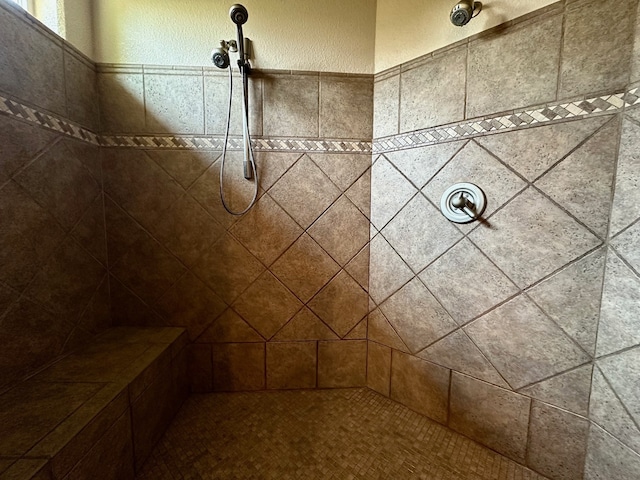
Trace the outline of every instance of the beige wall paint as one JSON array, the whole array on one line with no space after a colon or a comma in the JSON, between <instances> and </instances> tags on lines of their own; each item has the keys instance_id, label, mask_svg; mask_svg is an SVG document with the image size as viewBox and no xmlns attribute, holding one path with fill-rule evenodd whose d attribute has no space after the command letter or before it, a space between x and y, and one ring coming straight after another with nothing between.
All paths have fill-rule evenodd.
<instances>
[{"instance_id":1,"label":"beige wall paint","mask_svg":"<svg viewBox=\"0 0 640 480\"><path fill-rule=\"evenodd\" d=\"M92 11L91 0L64 0L64 14L65 38L90 58L94 58L94 38L92 24Z\"/></svg>"},{"instance_id":2,"label":"beige wall paint","mask_svg":"<svg viewBox=\"0 0 640 480\"><path fill-rule=\"evenodd\" d=\"M483 9L480 14L464 27L453 26L449 20L449 13L458 0L404 0L400 3L396 0L377 0L375 52L375 71L379 72L433 51L470 36L556 2L558 0L485 0Z\"/></svg>"},{"instance_id":3,"label":"beige wall paint","mask_svg":"<svg viewBox=\"0 0 640 480\"><path fill-rule=\"evenodd\" d=\"M249 20L245 27L245 35L254 41L255 56L253 63L256 68L328 71L352 73L374 73L374 57L376 6L376 0L242 0L249 12ZM99 62L118 63L209 66L211 49L221 40L236 38L235 26L228 17L228 10L234 0L193 0L182 2L159 0L94 0L93 13L95 32L95 60Z\"/></svg>"}]
</instances>

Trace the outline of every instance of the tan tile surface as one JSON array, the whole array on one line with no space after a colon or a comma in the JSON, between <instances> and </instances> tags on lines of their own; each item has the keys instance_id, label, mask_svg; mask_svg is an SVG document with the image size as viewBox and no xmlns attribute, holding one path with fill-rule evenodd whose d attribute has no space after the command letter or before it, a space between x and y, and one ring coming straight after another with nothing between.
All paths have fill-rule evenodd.
<instances>
[{"instance_id":1,"label":"tan tile surface","mask_svg":"<svg viewBox=\"0 0 640 480\"><path fill-rule=\"evenodd\" d=\"M136 478L157 480L179 478L202 479L292 479L345 479L349 478L378 479L476 480L501 479L543 480L544 478L488 449L368 389L340 389L336 390L296 391L193 395L159 443Z\"/></svg>"}]
</instances>

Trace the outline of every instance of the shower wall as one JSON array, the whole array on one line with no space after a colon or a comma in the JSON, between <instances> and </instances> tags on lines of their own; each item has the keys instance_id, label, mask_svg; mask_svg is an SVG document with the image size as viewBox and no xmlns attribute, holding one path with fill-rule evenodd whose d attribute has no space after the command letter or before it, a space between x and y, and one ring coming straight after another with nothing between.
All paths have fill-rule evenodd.
<instances>
[{"instance_id":1,"label":"shower wall","mask_svg":"<svg viewBox=\"0 0 640 480\"><path fill-rule=\"evenodd\" d=\"M73 139L64 133L78 132L80 126L93 128L98 124L95 69L92 63L53 34L46 31L15 6L0 1L0 45L11 45L11 49L3 49L0 59L0 198L0 390L56 359L61 354L83 344L95 334L110 325L109 296L100 157L97 145ZM62 125L57 118L73 120ZM37 123L49 125L44 128Z\"/></svg>"},{"instance_id":2,"label":"shower wall","mask_svg":"<svg viewBox=\"0 0 640 480\"><path fill-rule=\"evenodd\" d=\"M219 196L219 177L228 92L227 73L212 69L101 65L98 80L103 131L110 146L103 150L105 201L113 322L124 325L173 325L186 327L193 343L190 350L191 387L195 391L364 386L366 379L366 319L368 311L369 216L373 77L291 72L256 73L250 77L251 129L258 144L256 154L260 178L259 201L249 213L238 218L223 211ZM224 189L231 208L242 210L252 198L252 183L242 178L242 152L235 149L226 158ZM236 78L231 129L236 145L241 128L239 82Z\"/></svg>"},{"instance_id":3,"label":"shower wall","mask_svg":"<svg viewBox=\"0 0 640 480\"><path fill-rule=\"evenodd\" d=\"M554 479L640 479L639 391L640 365L640 259L640 189L638 84L638 49L637 1L601 0L585 2L559 2L514 23L376 75L374 90L374 159L371 184L370 296L373 302L368 331L368 386ZM489 203L482 222L460 225L448 222L439 212L440 197L446 188L458 182L474 182L486 192Z\"/></svg>"}]
</instances>

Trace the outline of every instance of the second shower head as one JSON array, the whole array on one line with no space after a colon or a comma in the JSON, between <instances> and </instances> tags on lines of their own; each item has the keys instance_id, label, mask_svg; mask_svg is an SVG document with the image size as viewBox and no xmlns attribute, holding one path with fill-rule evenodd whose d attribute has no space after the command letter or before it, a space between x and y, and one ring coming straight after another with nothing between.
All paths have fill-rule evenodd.
<instances>
[{"instance_id":1,"label":"second shower head","mask_svg":"<svg viewBox=\"0 0 640 480\"><path fill-rule=\"evenodd\" d=\"M460 0L453 8L450 14L450 19L453 25L458 26L464 26L482 10L482 3L478 1L468 0Z\"/></svg>"}]
</instances>

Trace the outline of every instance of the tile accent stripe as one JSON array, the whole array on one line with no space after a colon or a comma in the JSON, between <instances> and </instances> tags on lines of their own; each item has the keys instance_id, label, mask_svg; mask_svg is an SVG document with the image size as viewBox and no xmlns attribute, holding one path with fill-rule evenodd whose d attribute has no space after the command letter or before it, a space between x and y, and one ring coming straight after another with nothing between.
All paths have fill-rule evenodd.
<instances>
[{"instance_id":1,"label":"tile accent stripe","mask_svg":"<svg viewBox=\"0 0 640 480\"><path fill-rule=\"evenodd\" d=\"M430 128L373 140L373 150L375 154L429 145L471 137L501 130L509 130L520 129L535 125L539 125L561 120L581 118L589 115L607 113L614 113L625 107L633 106L640 103L640 88L635 88L626 93L617 93L568 103L550 104L529 110L525 110L504 115L464 121L449 125Z\"/></svg>"},{"instance_id":2,"label":"tile accent stripe","mask_svg":"<svg viewBox=\"0 0 640 480\"><path fill-rule=\"evenodd\" d=\"M617 112L624 108L640 104L640 86L625 93L616 93L568 103L549 104L533 109L497 116L470 120L376 139L372 142L363 140L273 138L254 138L253 144L256 151L300 152L380 153L441 143L503 130L511 130L563 120L580 118L590 115ZM224 140L221 136L203 135L99 135L61 117L40 111L0 95L0 112L92 144L109 147L176 149L206 149L221 150ZM229 139L228 149L242 150L242 138L234 137Z\"/></svg>"}]
</instances>

